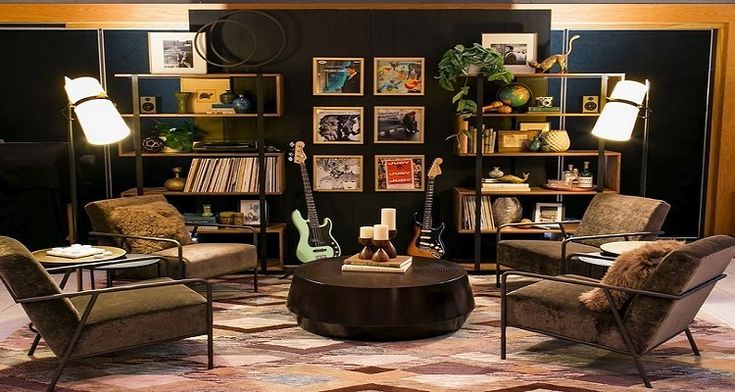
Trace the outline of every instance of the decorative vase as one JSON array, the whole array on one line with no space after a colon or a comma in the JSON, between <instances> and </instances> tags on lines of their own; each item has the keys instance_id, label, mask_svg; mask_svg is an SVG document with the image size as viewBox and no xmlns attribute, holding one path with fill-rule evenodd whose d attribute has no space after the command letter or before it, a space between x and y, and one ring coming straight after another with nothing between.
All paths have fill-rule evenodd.
<instances>
[{"instance_id":1,"label":"decorative vase","mask_svg":"<svg viewBox=\"0 0 735 392\"><path fill-rule=\"evenodd\" d=\"M176 92L174 93L177 103L177 113L187 113L188 111L188 100L192 93L190 92Z\"/></svg>"},{"instance_id":2,"label":"decorative vase","mask_svg":"<svg viewBox=\"0 0 735 392\"><path fill-rule=\"evenodd\" d=\"M229 89L226 90L226 91L219 96L220 102L224 104L230 104L238 97Z\"/></svg>"},{"instance_id":3,"label":"decorative vase","mask_svg":"<svg viewBox=\"0 0 735 392\"><path fill-rule=\"evenodd\" d=\"M496 199L492 204L492 212L495 225L498 226L509 223L514 223L520 221L522 217L522 207L520 201L514 197L502 197Z\"/></svg>"},{"instance_id":4,"label":"decorative vase","mask_svg":"<svg viewBox=\"0 0 735 392\"><path fill-rule=\"evenodd\" d=\"M182 172L182 167L175 167L171 170L174 172L175 177L167 180L164 182L164 186L167 190L172 191L183 191L185 183L185 179L180 177L180 173Z\"/></svg>"},{"instance_id":5,"label":"decorative vase","mask_svg":"<svg viewBox=\"0 0 735 392\"><path fill-rule=\"evenodd\" d=\"M537 152L537 151L541 150L542 144L543 144L541 139L539 136L535 137L530 141L528 145L528 149L533 152Z\"/></svg>"},{"instance_id":6,"label":"decorative vase","mask_svg":"<svg viewBox=\"0 0 735 392\"><path fill-rule=\"evenodd\" d=\"M235 112L240 114L247 113L251 111L252 105L251 101L247 98L246 98L244 94L239 94L238 97L233 100L232 103L234 106Z\"/></svg>"},{"instance_id":7,"label":"decorative vase","mask_svg":"<svg viewBox=\"0 0 735 392\"><path fill-rule=\"evenodd\" d=\"M143 151L150 153L159 153L164 149L165 145L165 140L160 137L155 136L145 138L142 142L142 147Z\"/></svg>"},{"instance_id":8,"label":"decorative vase","mask_svg":"<svg viewBox=\"0 0 735 392\"><path fill-rule=\"evenodd\" d=\"M502 177L504 174L505 173L498 168L500 167L493 167L493 170L489 172L489 177L494 179Z\"/></svg>"},{"instance_id":9,"label":"decorative vase","mask_svg":"<svg viewBox=\"0 0 735 392\"><path fill-rule=\"evenodd\" d=\"M203 204L202 207L203 211L201 215L203 217L210 217L214 216L213 212L212 214L211 205L209 204Z\"/></svg>"},{"instance_id":10,"label":"decorative vase","mask_svg":"<svg viewBox=\"0 0 735 392\"><path fill-rule=\"evenodd\" d=\"M566 130L550 130L544 134L545 145L548 146L549 151L560 152L568 150L570 147L570 139L568 134Z\"/></svg>"}]
</instances>

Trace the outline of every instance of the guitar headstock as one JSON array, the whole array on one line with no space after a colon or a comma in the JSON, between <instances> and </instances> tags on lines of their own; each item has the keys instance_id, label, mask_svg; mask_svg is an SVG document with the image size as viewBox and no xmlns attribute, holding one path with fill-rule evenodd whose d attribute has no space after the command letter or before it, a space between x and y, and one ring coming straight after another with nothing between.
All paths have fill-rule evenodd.
<instances>
[{"instance_id":1,"label":"guitar headstock","mask_svg":"<svg viewBox=\"0 0 735 392\"><path fill-rule=\"evenodd\" d=\"M441 170L440 166L443 162L443 158L436 158L433 162L428 172L428 177L430 178L434 178L440 175L441 175Z\"/></svg>"},{"instance_id":2,"label":"guitar headstock","mask_svg":"<svg viewBox=\"0 0 735 392\"><path fill-rule=\"evenodd\" d=\"M302 141L295 141L297 142L292 142L288 145L292 148L292 151L289 151L289 155L288 160L300 165L305 163L307 159L304 149L305 143Z\"/></svg>"}]
</instances>

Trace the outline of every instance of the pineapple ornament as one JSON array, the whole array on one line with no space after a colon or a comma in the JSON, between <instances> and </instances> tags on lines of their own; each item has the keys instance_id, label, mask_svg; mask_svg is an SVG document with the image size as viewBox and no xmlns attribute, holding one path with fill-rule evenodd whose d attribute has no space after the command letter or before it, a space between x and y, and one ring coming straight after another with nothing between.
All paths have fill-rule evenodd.
<instances>
[{"instance_id":1,"label":"pineapple ornament","mask_svg":"<svg viewBox=\"0 0 735 392\"><path fill-rule=\"evenodd\" d=\"M570 139L568 134L566 130L551 130L544 133L543 136L544 146L544 150L548 151L557 152L562 152L568 150L570 147Z\"/></svg>"}]
</instances>

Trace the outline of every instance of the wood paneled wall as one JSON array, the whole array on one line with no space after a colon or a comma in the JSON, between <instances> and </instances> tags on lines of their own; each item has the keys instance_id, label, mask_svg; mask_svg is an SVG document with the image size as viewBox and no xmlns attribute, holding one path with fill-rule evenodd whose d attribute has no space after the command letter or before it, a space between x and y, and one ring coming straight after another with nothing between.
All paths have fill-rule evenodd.
<instances>
[{"instance_id":1,"label":"wood paneled wall","mask_svg":"<svg viewBox=\"0 0 735 392\"><path fill-rule=\"evenodd\" d=\"M717 30L718 34L711 113L712 117L707 205L705 221L705 234L724 233L735 234L735 181L732 177L735 170L735 112L735 48L735 33L733 29L735 21L735 5L722 4L504 4L453 3L449 4L410 4L414 9L552 9L552 27L556 29L709 29ZM224 10L255 9L405 9L407 4L354 4L261 3L257 4L0 4L0 23L37 25L42 24L63 24L70 28L188 29L188 10L193 9Z\"/></svg>"}]
</instances>

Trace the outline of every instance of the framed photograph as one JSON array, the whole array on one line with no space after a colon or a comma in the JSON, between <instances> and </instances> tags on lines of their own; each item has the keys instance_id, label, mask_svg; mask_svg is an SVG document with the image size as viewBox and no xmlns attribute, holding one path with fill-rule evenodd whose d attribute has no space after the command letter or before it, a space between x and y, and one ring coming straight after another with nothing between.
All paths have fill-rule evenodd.
<instances>
[{"instance_id":1,"label":"framed photograph","mask_svg":"<svg viewBox=\"0 0 735 392\"><path fill-rule=\"evenodd\" d=\"M194 48L194 40L197 33L191 32L152 32L148 34L149 59L150 73L155 74L207 74L206 61L198 54ZM206 41L205 34L201 33L198 38L197 46L204 56L206 54Z\"/></svg>"},{"instance_id":2,"label":"framed photograph","mask_svg":"<svg viewBox=\"0 0 735 392\"><path fill-rule=\"evenodd\" d=\"M375 155L375 191L423 191L425 182L424 179L424 155Z\"/></svg>"},{"instance_id":3,"label":"framed photograph","mask_svg":"<svg viewBox=\"0 0 735 392\"><path fill-rule=\"evenodd\" d=\"M564 217L564 211L562 203L536 203L534 213L534 222L539 223L546 223L558 221L562 221Z\"/></svg>"},{"instance_id":4,"label":"framed photograph","mask_svg":"<svg viewBox=\"0 0 735 392\"><path fill-rule=\"evenodd\" d=\"M374 60L374 95L424 95L425 83L424 62L424 58L392 58L384 57L380 58L376 57Z\"/></svg>"},{"instance_id":5,"label":"framed photograph","mask_svg":"<svg viewBox=\"0 0 735 392\"><path fill-rule=\"evenodd\" d=\"M541 132L541 133L548 132L551 128L551 123L549 122L523 122L519 123L519 130L537 130Z\"/></svg>"},{"instance_id":6,"label":"framed photograph","mask_svg":"<svg viewBox=\"0 0 735 392\"><path fill-rule=\"evenodd\" d=\"M240 200L240 212L244 214L244 225L260 225L260 205L259 200ZM266 223L268 220L268 215L267 200L264 205L266 214Z\"/></svg>"},{"instance_id":7,"label":"framed photograph","mask_svg":"<svg viewBox=\"0 0 735 392\"><path fill-rule=\"evenodd\" d=\"M347 58L319 57L313 59L313 95L329 95L352 96L360 96L364 94L364 58Z\"/></svg>"},{"instance_id":8,"label":"framed photograph","mask_svg":"<svg viewBox=\"0 0 735 392\"><path fill-rule=\"evenodd\" d=\"M498 130L497 135L498 153L509 152L517 152L526 151L531 140L540 134L541 130Z\"/></svg>"},{"instance_id":9,"label":"framed photograph","mask_svg":"<svg viewBox=\"0 0 735 392\"><path fill-rule=\"evenodd\" d=\"M363 119L364 109L361 107L315 107L313 110L313 142L316 144L363 144Z\"/></svg>"},{"instance_id":10,"label":"framed photograph","mask_svg":"<svg viewBox=\"0 0 735 392\"><path fill-rule=\"evenodd\" d=\"M182 77L180 80L180 91L192 93L189 99L189 111L193 113L206 113L212 111L212 104L216 103L220 103L219 96L230 88L230 79L198 78L186 78Z\"/></svg>"},{"instance_id":11,"label":"framed photograph","mask_svg":"<svg viewBox=\"0 0 735 392\"><path fill-rule=\"evenodd\" d=\"M363 189L363 173L362 169L363 165L363 157L360 155L313 155L314 191L329 192L361 192Z\"/></svg>"},{"instance_id":12,"label":"framed photograph","mask_svg":"<svg viewBox=\"0 0 735 392\"><path fill-rule=\"evenodd\" d=\"M425 108L421 106L413 107L381 106L374 107L374 143L407 143L420 144L424 142L425 125L424 118Z\"/></svg>"},{"instance_id":13,"label":"framed photograph","mask_svg":"<svg viewBox=\"0 0 735 392\"><path fill-rule=\"evenodd\" d=\"M534 72L533 68L526 63L531 60L536 60L537 33L484 33L482 36L482 46L488 48L492 48L498 51L504 58L504 64L507 69L513 72Z\"/></svg>"}]
</instances>

